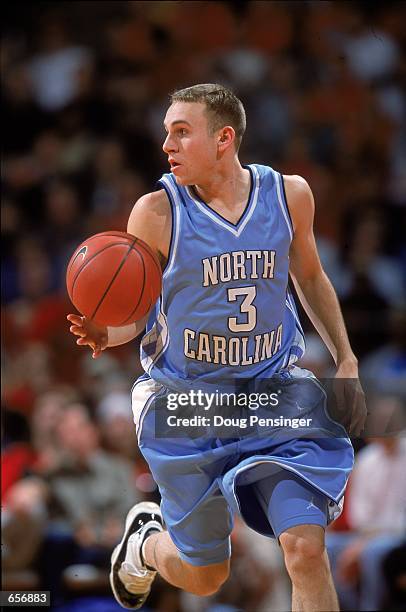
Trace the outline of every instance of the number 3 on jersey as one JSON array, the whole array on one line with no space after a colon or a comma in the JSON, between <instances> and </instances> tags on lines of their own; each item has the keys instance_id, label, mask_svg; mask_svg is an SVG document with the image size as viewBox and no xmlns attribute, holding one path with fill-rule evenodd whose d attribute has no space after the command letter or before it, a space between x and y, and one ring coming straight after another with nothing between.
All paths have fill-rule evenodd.
<instances>
[{"instance_id":1,"label":"number 3 on jersey","mask_svg":"<svg viewBox=\"0 0 406 612\"><path fill-rule=\"evenodd\" d=\"M247 315L247 319L245 323L240 323L237 321L237 317L228 317L228 326L231 332L250 332L255 328L257 321L257 310L253 303L256 296L256 286L249 286L247 287L228 288L227 292L228 296L228 302L236 301L238 296L245 296L240 306L240 312Z\"/></svg>"}]
</instances>

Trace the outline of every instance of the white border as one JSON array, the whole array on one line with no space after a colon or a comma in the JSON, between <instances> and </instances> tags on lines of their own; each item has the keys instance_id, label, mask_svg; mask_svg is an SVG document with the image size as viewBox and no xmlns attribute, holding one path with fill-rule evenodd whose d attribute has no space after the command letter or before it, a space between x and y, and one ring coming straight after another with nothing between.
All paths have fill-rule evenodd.
<instances>
[{"instance_id":1,"label":"white border","mask_svg":"<svg viewBox=\"0 0 406 612\"><path fill-rule=\"evenodd\" d=\"M287 225L291 241L293 238L293 233L290 221L287 214L285 207L282 200L281 189L281 185L280 183L281 179L279 173L272 169L272 171L274 175L277 188L277 191L278 201L284 217ZM287 202L286 205L287 207Z\"/></svg>"},{"instance_id":2,"label":"white border","mask_svg":"<svg viewBox=\"0 0 406 612\"><path fill-rule=\"evenodd\" d=\"M170 254L170 258L168 263L163 274L163 279L167 276L171 270L174 264L177 250L180 232L180 215L179 206L178 195L171 182L169 178L164 175L161 180L166 186L170 192L172 199L173 206L171 206L174 212L173 227L172 229L173 233L173 244L172 249ZM163 296L163 290L162 292L162 298Z\"/></svg>"},{"instance_id":3,"label":"white border","mask_svg":"<svg viewBox=\"0 0 406 612\"><path fill-rule=\"evenodd\" d=\"M135 384L132 391L131 398L132 409L138 443L140 443L140 438L142 431L143 422L150 406L153 400L163 388L162 386L152 379L139 379Z\"/></svg>"},{"instance_id":4,"label":"white border","mask_svg":"<svg viewBox=\"0 0 406 612\"><path fill-rule=\"evenodd\" d=\"M223 221L210 211L200 202L195 198L190 188L187 185L186 190L189 196L199 209L202 212L219 225L237 237L239 237L252 216L257 204L259 189L259 174L257 168L253 165L248 167L253 171L253 178L255 183L254 188L254 192L249 210L245 218L239 227L235 228L227 224L227 222Z\"/></svg>"}]
</instances>

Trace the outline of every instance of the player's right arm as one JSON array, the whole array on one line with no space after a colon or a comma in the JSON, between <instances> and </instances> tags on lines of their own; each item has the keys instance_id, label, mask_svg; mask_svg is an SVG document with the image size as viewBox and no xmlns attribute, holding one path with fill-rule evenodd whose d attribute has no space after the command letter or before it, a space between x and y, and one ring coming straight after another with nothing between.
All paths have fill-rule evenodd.
<instances>
[{"instance_id":1,"label":"player's right arm","mask_svg":"<svg viewBox=\"0 0 406 612\"><path fill-rule=\"evenodd\" d=\"M167 260L170 246L171 226L172 221L170 205L164 189L142 196L135 204L130 215L127 226L127 232L141 239L148 244L157 256L163 269ZM149 312L143 319L129 325L121 327L99 327L82 315L70 314L66 317L71 324L70 332L78 337L76 343L80 346L89 346L93 352L93 358L97 358L104 349L127 343L139 335L144 329L149 316Z\"/></svg>"}]
</instances>

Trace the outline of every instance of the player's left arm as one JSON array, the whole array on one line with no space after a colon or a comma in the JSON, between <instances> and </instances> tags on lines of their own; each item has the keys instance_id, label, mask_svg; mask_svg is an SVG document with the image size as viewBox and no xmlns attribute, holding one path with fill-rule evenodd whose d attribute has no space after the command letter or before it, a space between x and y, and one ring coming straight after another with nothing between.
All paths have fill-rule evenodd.
<instances>
[{"instance_id":1,"label":"player's left arm","mask_svg":"<svg viewBox=\"0 0 406 612\"><path fill-rule=\"evenodd\" d=\"M322 267L317 250L313 229L315 205L312 192L308 184L301 176L284 176L285 191L293 226L293 238L290 249L290 273L300 300L307 314L331 353L337 367L337 378L352 379L358 379L358 362L351 347L336 292ZM351 431L358 433L362 430L366 416L365 400L359 401L359 396L356 401L357 405L351 417ZM357 395L363 391L359 388Z\"/></svg>"}]
</instances>

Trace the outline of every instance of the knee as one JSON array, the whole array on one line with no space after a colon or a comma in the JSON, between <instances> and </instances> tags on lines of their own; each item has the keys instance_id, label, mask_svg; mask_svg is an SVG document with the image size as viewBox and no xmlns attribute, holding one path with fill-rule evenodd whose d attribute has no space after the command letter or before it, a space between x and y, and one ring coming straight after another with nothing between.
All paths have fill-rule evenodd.
<instances>
[{"instance_id":1,"label":"knee","mask_svg":"<svg viewBox=\"0 0 406 612\"><path fill-rule=\"evenodd\" d=\"M201 596L209 596L215 594L227 579L229 575L229 561L225 561L224 563L211 565L202 567L194 567L194 577L193 584L194 582L193 594Z\"/></svg>"},{"instance_id":2,"label":"knee","mask_svg":"<svg viewBox=\"0 0 406 612\"><path fill-rule=\"evenodd\" d=\"M284 552L285 562L288 571L290 575L304 574L310 571L320 570L326 563L326 559L324 538L305 534L297 534L286 532L280 535L280 542Z\"/></svg>"}]
</instances>

